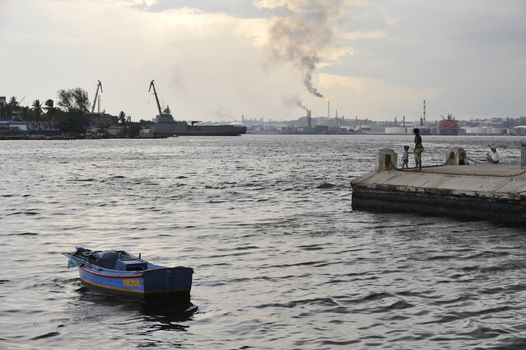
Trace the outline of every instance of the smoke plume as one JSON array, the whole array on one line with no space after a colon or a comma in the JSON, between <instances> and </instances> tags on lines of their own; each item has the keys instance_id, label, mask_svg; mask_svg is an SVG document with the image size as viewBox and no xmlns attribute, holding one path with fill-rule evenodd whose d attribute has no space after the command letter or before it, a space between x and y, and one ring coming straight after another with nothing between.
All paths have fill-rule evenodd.
<instances>
[{"instance_id":1,"label":"smoke plume","mask_svg":"<svg viewBox=\"0 0 526 350\"><path fill-rule=\"evenodd\" d=\"M303 109L307 112L309 111L307 107L305 107L301 100L296 96L292 96L284 99L284 103L287 105L292 105L297 106Z\"/></svg>"},{"instance_id":2,"label":"smoke plume","mask_svg":"<svg viewBox=\"0 0 526 350\"><path fill-rule=\"evenodd\" d=\"M289 0L285 2L278 0L260 0L255 6L271 8L276 7L286 7L287 15L276 19L270 30L271 45L275 57L293 64L303 76L303 82L308 91L319 98L324 96L312 83L312 75L320 61L320 51L332 42L333 34L333 25L343 13L346 0Z\"/></svg>"}]
</instances>

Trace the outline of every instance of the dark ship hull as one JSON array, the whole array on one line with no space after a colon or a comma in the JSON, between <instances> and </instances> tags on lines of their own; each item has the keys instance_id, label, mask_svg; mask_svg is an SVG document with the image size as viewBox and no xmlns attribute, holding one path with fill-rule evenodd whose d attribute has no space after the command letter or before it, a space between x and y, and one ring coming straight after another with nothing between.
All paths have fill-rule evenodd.
<instances>
[{"instance_id":1,"label":"dark ship hull","mask_svg":"<svg viewBox=\"0 0 526 350\"><path fill-rule=\"evenodd\" d=\"M439 128L439 135L458 135L459 133L459 129L457 128Z\"/></svg>"},{"instance_id":2,"label":"dark ship hull","mask_svg":"<svg viewBox=\"0 0 526 350\"><path fill-rule=\"evenodd\" d=\"M190 125L185 122L175 122L174 129L175 135L180 136L238 136L246 133L247 127L243 125L233 125L229 124L219 125Z\"/></svg>"},{"instance_id":3,"label":"dark ship hull","mask_svg":"<svg viewBox=\"0 0 526 350\"><path fill-rule=\"evenodd\" d=\"M168 115L164 115L161 117L157 117L152 126L153 136L156 137L185 136L238 136L246 133L247 127L243 125L225 124L215 125L189 124L183 121L174 121L172 117Z\"/></svg>"}]
</instances>

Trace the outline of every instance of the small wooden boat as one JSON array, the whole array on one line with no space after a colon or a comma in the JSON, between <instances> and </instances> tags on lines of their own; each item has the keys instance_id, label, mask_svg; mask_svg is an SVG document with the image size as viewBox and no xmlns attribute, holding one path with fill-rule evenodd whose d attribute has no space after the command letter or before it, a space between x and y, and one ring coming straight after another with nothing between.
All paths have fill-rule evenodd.
<instances>
[{"instance_id":1,"label":"small wooden boat","mask_svg":"<svg viewBox=\"0 0 526 350\"><path fill-rule=\"evenodd\" d=\"M97 290L152 303L189 302L191 292L193 269L186 267L167 267L153 264L142 259L140 255L136 257L124 251L118 250L95 251L77 246L75 252L63 254L69 258L68 267L78 267L81 281L84 285Z\"/></svg>"}]
</instances>

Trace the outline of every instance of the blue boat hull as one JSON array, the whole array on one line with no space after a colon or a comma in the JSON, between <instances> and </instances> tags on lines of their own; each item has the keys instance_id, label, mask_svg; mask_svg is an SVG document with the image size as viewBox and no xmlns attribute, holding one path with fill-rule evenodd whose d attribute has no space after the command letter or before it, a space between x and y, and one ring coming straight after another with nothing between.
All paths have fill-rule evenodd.
<instances>
[{"instance_id":1,"label":"blue boat hull","mask_svg":"<svg viewBox=\"0 0 526 350\"><path fill-rule=\"evenodd\" d=\"M105 292L118 295L122 297L129 298L151 303L186 302L190 301L190 294L192 282L193 269L185 267L177 267L169 268L148 264L149 269L141 271L123 271L107 269L91 264L80 264L79 271L81 282L88 287Z\"/></svg>"}]
</instances>

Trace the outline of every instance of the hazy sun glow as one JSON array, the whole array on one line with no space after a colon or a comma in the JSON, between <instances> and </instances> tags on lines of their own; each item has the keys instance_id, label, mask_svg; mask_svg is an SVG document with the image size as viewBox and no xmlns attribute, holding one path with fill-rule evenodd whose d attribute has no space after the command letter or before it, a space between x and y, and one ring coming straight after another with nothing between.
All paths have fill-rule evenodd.
<instances>
[{"instance_id":1,"label":"hazy sun glow","mask_svg":"<svg viewBox=\"0 0 526 350\"><path fill-rule=\"evenodd\" d=\"M92 95L98 79L104 84L104 109L116 115L122 110L138 119L151 119L155 113L147 92L149 80L156 79L161 100L169 104L180 119L215 120L238 120L241 115L283 119L294 118L298 106L282 103L288 96L296 96L307 106L313 106L312 115L325 115L324 107L315 107L317 97L306 89L331 96L331 101L341 113L366 115L372 119L385 119L395 115L419 116L421 99L427 99L429 118L452 111L457 117L479 115L522 115L526 107L522 94L526 77L526 31L520 31L526 11L522 1L512 0L497 4L488 0L467 0L454 4L437 0L427 0L425 6L416 0L396 4L386 1L318 0L254 0L241 6L229 1L222 2L115 0L88 1L2 0L0 4L0 66L4 67L0 89L0 96L16 96L30 103L36 99L56 98L57 91L62 88L83 87ZM280 46L272 29L279 22L302 24L294 27L281 26L294 44L302 44L301 50ZM298 53L308 55L307 66L302 66L298 75ZM480 1L484 1L484 11L478 11Z\"/></svg>"}]
</instances>

